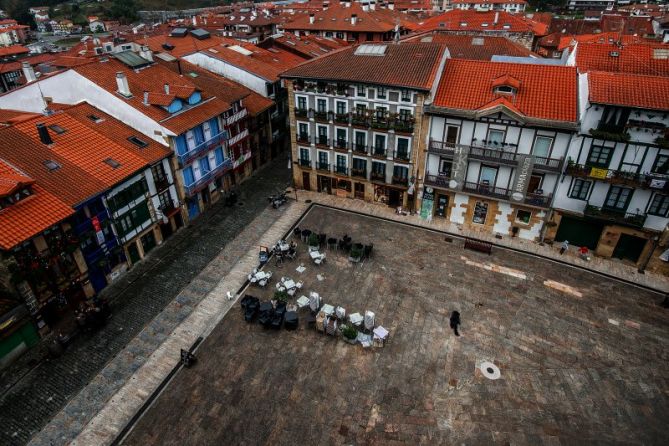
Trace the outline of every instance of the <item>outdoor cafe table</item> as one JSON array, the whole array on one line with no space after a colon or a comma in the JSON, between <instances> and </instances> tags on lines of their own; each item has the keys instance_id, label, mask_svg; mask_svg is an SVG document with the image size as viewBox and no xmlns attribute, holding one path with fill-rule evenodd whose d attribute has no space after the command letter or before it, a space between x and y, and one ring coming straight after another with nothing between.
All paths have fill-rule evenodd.
<instances>
[{"instance_id":1,"label":"outdoor cafe table","mask_svg":"<svg viewBox=\"0 0 669 446\"><path fill-rule=\"evenodd\" d=\"M299 308L303 308L308 306L309 304L309 298L307 298L307 297L303 295L299 297L296 302Z\"/></svg>"},{"instance_id":2,"label":"outdoor cafe table","mask_svg":"<svg viewBox=\"0 0 669 446\"><path fill-rule=\"evenodd\" d=\"M255 274L255 279L259 281L264 279L269 278L269 274L263 271L260 271Z\"/></svg>"},{"instance_id":3,"label":"outdoor cafe table","mask_svg":"<svg viewBox=\"0 0 669 446\"><path fill-rule=\"evenodd\" d=\"M292 289L296 287L296 283L291 279L290 279L283 281L283 286L287 289Z\"/></svg>"},{"instance_id":4,"label":"outdoor cafe table","mask_svg":"<svg viewBox=\"0 0 669 446\"><path fill-rule=\"evenodd\" d=\"M358 313L354 313L350 315L349 318L350 321L353 325L358 326L362 323L364 319L363 316Z\"/></svg>"},{"instance_id":5,"label":"outdoor cafe table","mask_svg":"<svg viewBox=\"0 0 669 446\"><path fill-rule=\"evenodd\" d=\"M333 314L335 310L334 306L333 306L329 304L324 304L321 309L321 310L325 315L329 316Z\"/></svg>"},{"instance_id":6,"label":"outdoor cafe table","mask_svg":"<svg viewBox=\"0 0 669 446\"><path fill-rule=\"evenodd\" d=\"M279 249L282 251L288 251L290 249L290 245L287 243L280 243L282 242L278 243Z\"/></svg>"},{"instance_id":7,"label":"outdoor cafe table","mask_svg":"<svg viewBox=\"0 0 669 446\"><path fill-rule=\"evenodd\" d=\"M322 254L318 251L311 251L309 254L312 259L316 259L320 257L321 255Z\"/></svg>"}]
</instances>

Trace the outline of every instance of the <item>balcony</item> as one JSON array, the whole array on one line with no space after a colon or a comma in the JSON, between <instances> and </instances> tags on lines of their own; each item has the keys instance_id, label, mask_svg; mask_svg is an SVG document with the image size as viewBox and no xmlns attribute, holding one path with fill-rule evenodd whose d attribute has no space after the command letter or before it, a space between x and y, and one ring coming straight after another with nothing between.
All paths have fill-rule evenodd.
<instances>
[{"instance_id":1,"label":"balcony","mask_svg":"<svg viewBox=\"0 0 669 446\"><path fill-rule=\"evenodd\" d=\"M308 159L299 159L298 162L299 166L304 169L311 169L311 161Z\"/></svg>"},{"instance_id":2,"label":"balcony","mask_svg":"<svg viewBox=\"0 0 669 446\"><path fill-rule=\"evenodd\" d=\"M233 164L230 159L225 159L223 163L217 166L213 169L206 173L199 179L189 185L184 186L186 196L191 196L203 189L213 180L222 174L232 169Z\"/></svg>"},{"instance_id":3,"label":"balcony","mask_svg":"<svg viewBox=\"0 0 669 446\"><path fill-rule=\"evenodd\" d=\"M334 146L335 150L344 151L348 151L348 145L346 140L344 139L337 139L335 142Z\"/></svg>"},{"instance_id":4,"label":"balcony","mask_svg":"<svg viewBox=\"0 0 669 446\"><path fill-rule=\"evenodd\" d=\"M471 146L469 150L469 158L498 163L500 164L517 165L517 154L514 152L509 152L502 150L492 148Z\"/></svg>"},{"instance_id":5,"label":"balcony","mask_svg":"<svg viewBox=\"0 0 669 446\"><path fill-rule=\"evenodd\" d=\"M351 116L351 124L355 126L362 127L369 127L369 119L367 115L363 114L353 113Z\"/></svg>"},{"instance_id":6,"label":"balcony","mask_svg":"<svg viewBox=\"0 0 669 446\"><path fill-rule=\"evenodd\" d=\"M563 158L550 158L544 157L534 156L534 164L533 168L536 170L559 172L561 171L563 163Z\"/></svg>"},{"instance_id":7,"label":"balcony","mask_svg":"<svg viewBox=\"0 0 669 446\"><path fill-rule=\"evenodd\" d=\"M569 162L564 172L575 177L588 178L607 182L612 184L665 191L669 191L669 179L663 175L646 174L642 174L589 166L585 165L576 164Z\"/></svg>"},{"instance_id":8,"label":"balcony","mask_svg":"<svg viewBox=\"0 0 669 446\"><path fill-rule=\"evenodd\" d=\"M449 175L432 175L428 174L425 178L424 183L427 185L444 189L451 189L449 183L451 179Z\"/></svg>"},{"instance_id":9,"label":"balcony","mask_svg":"<svg viewBox=\"0 0 669 446\"><path fill-rule=\"evenodd\" d=\"M347 124L349 123L349 114L347 113L336 113L334 116L334 120L336 123Z\"/></svg>"},{"instance_id":10,"label":"balcony","mask_svg":"<svg viewBox=\"0 0 669 446\"><path fill-rule=\"evenodd\" d=\"M382 158L386 158L387 156L387 149L382 147L374 147L372 152L372 156Z\"/></svg>"},{"instance_id":11,"label":"balcony","mask_svg":"<svg viewBox=\"0 0 669 446\"><path fill-rule=\"evenodd\" d=\"M371 179L372 181L383 182L385 183L386 177L385 172L373 171L371 173Z\"/></svg>"},{"instance_id":12,"label":"balcony","mask_svg":"<svg viewBox=\"0 0 669 446\"><path fill-rule=\"evenodd\" d=\"M332 113L331 112L320 110L322 111L314 111L313 113L315 121L328 122L332 115Z\"/></svg>"},{"instance_id":13,"label":"balcony","mask_svg":"<svg viewBox=\"0 0 669 446\"><path fill-rule=\"evenodd\" d=\"M354 143L353 146L353 151L356 153L367 155L368 153L368 148L366 145L362 144Z\"/></svg>"},{"instance_id":14,"label":"balcony","mask_svg":"<svg viewBox=\"0 0 669 446\"><path fill-rule=\"evenodd\" d=\"M351 171L351 176L366 179L367 176L366 169L360 169L352 168Z\"/></svg>"},{"instance_id":15,"label":"balcony","mask_svg":"<svg viewBox=\"0 0 669 446\"><path fill-rule=\"evenodd\" d=\"M169 180L165 175L164 177L160 179L155 179L154 177L154 184L157 192L159 192L163 191L168 188L169 188L170 184Z\"/></svg>"},{"instance_id":16,"label":"balcony","mask_svg":"<svg viewBox=\"0 0 669 446\"><path fill-rule=\"evenodd\" d=\"M486 184L469 182L465 182L463 187L463 191L480 195L484 196L488 196L504 200L508 200L511 194L511 190L503 188L496 187Z\"/></svg>"},{"instance_id":17,"label":"balcony","mask_svg":"<svg viewBox=\"0 0 669 446\"><path fill-rule=\"evenodd\" d=\"M330 172L330 165L329 163L319 162L316 165L316 169L320 171Z\"/></svg>"},{"instance_id":18,"label":"balcony","mask_svg":"<svg viewBox=\"0 0 669 446\"><path fill-rule=\"evenodd\" d=\"M220 145L225 149L225 143L228 135L227 131L224 130L206 140L198 144L194 147L183 154L178 155L178 159L179 163L182 167L202 154Z\"/></svg>"},{"instance_id":19,"label":"balcony","mask_svg":"<svg viewBox=\"0 0 669 446\"><path fill-rule=\"evenodd\" d=\"M371 120L371 127L375 129L388 130L390 127L390 122L385 118L381 118L375 117L375 118Z\"/></svg>"},{"instance_id":20,"label":"balcony","mask_svg":"<svg viewBox=\"0 0 669 446\"><path fill-rule=\"evenodd\" d=\"M295 116L300 118L304 118L308 117L309 112L308 109L304 108L295 108Z\"/></svg>"},{"instance_id":21,"label":"balcony","mask_svg":"<svg viewBox=\"0 0 669 446\"><path fill-rule=\"evenodd\" d=\"M528 193L524 200L525 204L532 206L544 208L549 208L552 200L552 194L545 195L536 193Z\"/></svg>"},{"instance_id":22,"label":"balcony","mask_svg":"<svg viewBox=\"0 0 669 446\"><path fill-rule=\"evenodd\" d=\"M338 175L348 176L348 169L346 166L342 166L336 165L335 168L334 173Z\"/></svg>"},{"instance_id":23,"label":"balcony","mask_svg":"<svg viewBox=\"0 0 669 446\"><path fill-rule=\"evenodd\" d=\"M226 122L228 126L229 126L246 117L248 113L246 108L243 108L243 109L234 114L226 119Z\"/></svg>"},{"instance_id":24,"label":"balcony","mask_svg":"<svg viewBox=\"0 0 669 446\"><path fill-rule=\"evenodd\" d=\"M414 119L399 119L393 121L391 127L394 130L399 133L405 133L409 134L413 133L414 129Z\"/></svg>"},{"instance_id":25,"label":"balcony","mask_svg":"<svg viewBox=\"0 0 669 446\"><path fill-rule=\"evenodd\" d=\"M248 129L244 129L236 135L232 137L228 140L228 146L232 146L239 142L248 136L249 132Z\"/></svg>"},{"instance_id":26,"label":"balcony","mask_svg":"<svg viewBox=\"0 0 669 446\"><path fill-rule=\"evenodd\" d=\"M643 228L646 219L646 215L634 213L628 213L624 211L609 209L593 206L588 204L583 212L585 216L600 220L638 228Z\"/></svg>"},{"instance_id":27,"label":"balcony","mask_svg":"<svg viewBox=\"0 0 669 446\"><path fill-rule=\"evenodd\" d=\"M321 146L325 146L329 147L330 145L330 141L326 136L320 135L318 136L317 136L315 140L315 144Z\"/></svg>"},{"instance_id":28,"label":"balcony","mask_svg":"<svg viewBox=\"0 0 669 446\"><path fill-rule=\"evenodd\" d=\"M393 176L392 179L392 184L401 186L406 187L408 187L408 178L406 177L399 177Z\"/></svg>"},{"instance_id":29,"label":"balcony","mask_svg":"<svg viewBox=\"0 0 669 446\"><path fill-rule=\"evenodd\" d=\"M446 142L430 139L428 148L428 152L440 155L450 157L454 157L455 149L458 145L454 143Z\"/></svg>"},{"instance_id":30,"label":"balcony","mask_svg":"<svg viewBox=\"0 0 669 446\"><path fill-rule=\"evenodd\" d=\"M411 161L410 160L410 156L407 150L396 150L394 154L394 159L398 161L407 162Z\"/></svg>"},{"instance_id":31,"label":"balcony","mask_svg":"<svg viewBox=\"0 0 669 446\"><path fill-rule=\"evenodd\" d=\"M297 142L302 143L308 144L310 142L309 137L310 136L306 133L298 133L296 137Z\"/></svg>"}]
</instances>

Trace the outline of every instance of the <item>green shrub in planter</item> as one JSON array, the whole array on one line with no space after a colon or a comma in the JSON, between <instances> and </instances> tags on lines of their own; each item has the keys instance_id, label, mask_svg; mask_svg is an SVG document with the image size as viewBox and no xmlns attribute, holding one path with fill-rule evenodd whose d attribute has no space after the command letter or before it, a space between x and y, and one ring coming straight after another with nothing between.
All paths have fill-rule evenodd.
<instances>
[{"instance_id":1,"label":"green shrub in planter","mask_svg":"<svg viewBox=\"0 0 669 446\"><path fill-rule=\"evenodd\" d=\"M351 341L356 339L358 334L357 330L352 326L350 325L343 325L341 329L343 335L347 340L351 340Z\"/></svg>"},{"instance_id":2,"label":"green shrub in planter","mask_svg":"<svg viewBox=\"0 0 669 446\"><path fill-rule=\"evenodd\" d=\"M309 246L316 247L320 246L319 245L319 238L317 234L313 233L309 236L308 242Z\"/></svg>"},{"instance_id":3,"label":"green shrub in planter","mask_svg":"<svg viewBox=\"0 0 669 446\"><path fill-rule=\"evenodd\" d=\"M274 299L278 301L278 302L282 302L284 303L288 302L289 296L287 292L285 291L276 291L274 294Z\"/></svg>"},{"instance_id":4,"label":"green shrub in planter","mask_svg":"<svg viewBox=\"0 0 669 446\"><path fill-rule=\"evenodd\" d=\"M361 258L363 253L363 248L362 246L358 244L354 244L351 248L350 253L350 258L351 260L356 262L360 261Z\"/></svg>"}]
</instances>

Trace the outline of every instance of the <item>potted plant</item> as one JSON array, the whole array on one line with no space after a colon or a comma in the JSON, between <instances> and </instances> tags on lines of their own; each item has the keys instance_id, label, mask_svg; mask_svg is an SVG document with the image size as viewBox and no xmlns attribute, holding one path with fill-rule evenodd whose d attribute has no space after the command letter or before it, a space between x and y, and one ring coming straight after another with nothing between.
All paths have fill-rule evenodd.
<instances>
[{"instance_id":1,"label":"potted plant","mask_svg":"<svg viewBox=\"0 0 669 446\"><path fill-rule=\"evenodd\" d=\"M315 233L311 233L308 240L308 244L310 247L314 247L318 248L319 246L319 238L317 234Z\"/></svg>"},{"instance_id":2,"label":"potted plant","mask_svg":"<svg viewBox=\"0 0 669 446\"><path fill-rule=\"evenodd\" d=\"M362 256L363 251L363 247L361 243L356 243L352 245L350 252L349 260L356 263L360 261Z\"/></svg>"},{"instance_id":3,"label":"potted plant","mask_svg":"<svg viewBox=\"0 0 669 446\"><path fill-rule=\"evenodd\" d=\"M351 325L343 325L341 328L342 336L343 334L343 339L348 343L353 345L357 342L356 341L358 333L356 329Z\"/></svg>"},{"instance_id":4,"label":"potted plant","mask_svg":"<svg viewBox=\"0 0 669 446\"><path fill-rule=\"evenodd\" d=\"M278 302L286 303L288 302L289 296L286 291L276 291L274 294L274 299Z\"/></svg>"}]
</instances>

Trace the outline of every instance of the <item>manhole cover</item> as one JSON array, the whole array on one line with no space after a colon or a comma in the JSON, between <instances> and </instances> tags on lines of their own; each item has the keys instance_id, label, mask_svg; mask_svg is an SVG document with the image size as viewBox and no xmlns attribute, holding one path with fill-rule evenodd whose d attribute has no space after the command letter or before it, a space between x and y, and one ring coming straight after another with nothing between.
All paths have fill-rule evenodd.
<instances>
[{"instance_id":1,"label":"manhole cover","mask_svg":"<svg viewBox=\"0 0 669 446\"><path fill-rule=\"evenodd\" d=\"M480 364L479 368L483 375L487 378L493 380L499 379L501 377L501 373L498 367L490 361L485 361Z\"/></svg>"}]
</instances>

